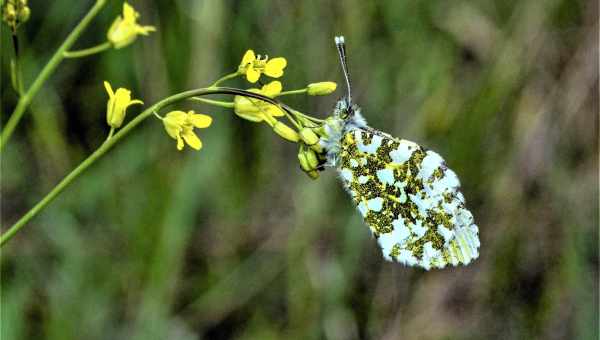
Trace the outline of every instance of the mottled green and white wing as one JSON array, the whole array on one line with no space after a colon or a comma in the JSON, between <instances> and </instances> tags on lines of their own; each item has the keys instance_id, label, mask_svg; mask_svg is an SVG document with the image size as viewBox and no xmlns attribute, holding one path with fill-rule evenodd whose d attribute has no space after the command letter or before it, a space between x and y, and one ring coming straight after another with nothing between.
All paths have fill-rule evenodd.
<instances>
[{"instance_id":1,"label":"mottled green and white wing","mask_svg":"<svg viewBox=\"0 0 600 340\"><path fill-rule=\"evenodd\" d=\"M460 184L456 174L447 167L443 159L436 153L425 149L410 141L396 139L384 133L370 129L353 128L342 136L338 165L338 170L346 188L352 197L365 221L378 241L385 259L402 263L411 266L442 268L449 264L456 265L469 263L478 256L479 241L478 228L474 223L472 214L466 209L463 195L459 190Z\"/></svg>"}]
</instances>

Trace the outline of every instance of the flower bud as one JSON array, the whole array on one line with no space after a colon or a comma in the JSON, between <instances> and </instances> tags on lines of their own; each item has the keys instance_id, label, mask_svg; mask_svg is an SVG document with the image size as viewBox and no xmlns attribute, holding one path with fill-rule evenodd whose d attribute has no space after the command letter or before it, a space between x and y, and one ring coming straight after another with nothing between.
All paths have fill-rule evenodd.
<instances>
[{"instance_id":1,"label":"flower bud","mask_svg":"<svg viewBox=\"0 0 600 340\"><path fill-rule=\"evenodd\" d=\"M315 152L312 150L303 146L302 146L298 154L298 157L301 168L306 172L312 171L317 169L319 162L318 158Z\"/></svg>"},{"instance_id":2,"label":"flower bud","mask_svg":"<svg viewBox=\"0 0 600 340\"><path fill-rule=\"evenodd\" d=\"M301 169L306 172L313 170L314 169L310 167L306 154L303 148L301 148L298 154L298 158L300 165Z\"/></svg>"},{"instance_id":3,"label":"flower bud","mask_svg":"<svg viewBox=\"0 0 600 340\"><path fill-rule=\"evenodd\" d=\"M310 128L304 128L300 130L300 136L306 145L310 146L318 143L319 142L319 138L314 131Z\"/></svg>"},{"instance_id":4,"label":"flower bud","mask_svg":"<svg viewBox=\"0 0 600 340\"><path fill-rule=\"evenodd\" d=\"M9 3L7 3L4 8L3 13L3 20L9 25L14 25L16 20L17 14L17 12L13 4Z\"/></svg>"},{"instance_id":5,"label":"flower bud","mask_svg":"<svg viewBox=\"0 0 600 340\"><path fill-rule=\"evenodd\" d=\"M313 96L318 96L327 95L335 91L338 85L334 82L319 82L317 83L312 83L307 86L307 94Z\"/></svg>"},{"instance_id":6,"label":"flower bud","mask_svg":"<svg viewBox=\"0 0 600 340\"><path fill-rule=\"evenodd\" d=\"M317 170L314 170L306 172L309 177L314 180L318 178L319 176L319 172Z\"/></svg>"},{"instance_id":7,"label":"flower bud","mask_svg":"<svg viewBox=\"0 0 600 340\"><path fill-rule=\"evenodd\" d=\"M297 132L288 126L283 123L279 121L276 121L273 126L273 130L280 136L285 139L291 142L298 142L300 138Z\"/></svg>"},{"instance_id":8,"label":"flower bud","mask_svg":"<svg viewBox=\"0 0 600 340\"><path fill-rule=\"evenodd\" d=\"M313 170L317 168L319 164L316 153L311 149L306 149L305 152L306 157L308 164Z\"/></svg>"},{"instance_id":9,"label":"flower bud","mask_svg":"<svg viewBox=\"0 0 600 340\"><path fill-rule=\"evenodd\" d=\"M310 146L310 149L314 150L316 153L321 154L323 152L323 148L320 143L317 143Z\"/></svg>"},{"instance_id":10,"label":"flower bud","mask_svg":"<svg viewBox=\"0 0 600 340\"><path fill-rule=\"evenodd\" d=\"M29 7L25 6L19 11L18 15L18 19L20 23L24 23L25 22L29 19L30 15L30 11L31 12Z\"/></svg>"}]
</instances>

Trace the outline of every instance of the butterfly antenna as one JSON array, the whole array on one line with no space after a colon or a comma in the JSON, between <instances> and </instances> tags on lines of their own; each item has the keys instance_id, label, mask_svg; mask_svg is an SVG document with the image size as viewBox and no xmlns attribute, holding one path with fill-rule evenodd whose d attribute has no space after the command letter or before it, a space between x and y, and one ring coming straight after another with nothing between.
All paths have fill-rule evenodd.
<instances>
[{"instance_id":1,"label":"butterfly antenna","mask_svg":"<svg viewBox=\"0 0 600 340\"><path fill-rule=\"evenodd\" d=\"M351 86L349 78L349 73L347 63L346 53L345 40L343 36L335 36L335 42L338 52L346 83L347 89L347 98L346 98L349 109L352 103L351 94Z\"/></svg>"}]
</instances>

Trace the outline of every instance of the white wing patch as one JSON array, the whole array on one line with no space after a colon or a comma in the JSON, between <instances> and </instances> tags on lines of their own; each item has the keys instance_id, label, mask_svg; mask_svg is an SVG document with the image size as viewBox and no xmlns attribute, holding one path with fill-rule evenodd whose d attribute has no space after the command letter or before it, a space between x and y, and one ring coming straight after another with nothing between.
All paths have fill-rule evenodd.
<instances>
[{"instance_id":1,"label":"white wing patch","mask_svg":"<svg viewBox=\"0 0 600 340\"><path fill-rule=\"evenodd\" d=\"M455 173L447 167L443 159L435 152L425 150L413 142L395 139L386 134L359 128L352 128L341 137L338 169L341 178L356 204L359 211L377 239L385 259L423 268L442 268L449 264L467 264L477 257L479 248L478 227L474 224L472 214L466 209L463 196L459 191L460 183Z\"/></svg>"}]
</instances>

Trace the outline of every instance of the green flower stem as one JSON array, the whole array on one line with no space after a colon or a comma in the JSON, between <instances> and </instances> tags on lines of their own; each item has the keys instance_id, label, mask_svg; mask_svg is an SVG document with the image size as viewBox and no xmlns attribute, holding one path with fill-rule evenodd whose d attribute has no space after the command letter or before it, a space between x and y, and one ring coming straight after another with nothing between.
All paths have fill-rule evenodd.
<instances>
[{"instance_id":1,"label":"green flower stem","mask_svg":"<svg viewBox=\"0 0 600 340\"><path fill-rule=\"evenodd\" d=\"M65 51L63 54L64 58L77 58L84 57L98 53L102 52L112 47L111 42L107 41L103 43L89 48L73 51Z\"/></svg>"},{"instance_id":2,"label":"green flower stem","mask_svg":"<svg viewBox=\"0 0 600 340\"><path fill-rule=\"evenodd\" d=\"M107 137L107 140L111 139L114 134L115 130L115 128L113 127L111 127L109 133Z\"/></svg>"},{"instance_id":3,"label":"green flower stem","mask_svg":"<svg viewBox=\"0 0 600 340\"><path fill-rule=\"evenodd\" d=\"M201 102L216 106L222 107L225 108L234 108L234 104L233 102L229 102L214 100L206 99L204 98L194 97L189 99Z\"/></svg>"},{"instance_id":4,"label":"green flower stem","mask_svg":"<svg viewBox=\"0 0 600 340\"><path fill-rule=\"evenodd\" d=\"M284 110L282 110L288 120L299 130L301 130L303 127L302 123L296 120L297 119L290 114Z\"/></svg>"},{"instance_id":5,"label":"green flower stem","mask_svg":"<svg viewBox=\"0 0 600 340\"><path fill-rule=\"evenodd\" d=\"M316 118L305 114L301 112L296 110L292 110L293 113L298 116L315 123L324 123L325 121L326 120Z\"/></svg>"},{"instance_id":6,"label":"green flower stem","mask_svg":"<svg viewBox=\"0 0 600 340\"><path fill-rule=\"evenodd\" d=\"M163 108L174 103L196 96L223 93L217 88L202 88L176 94L166 98L149 107L131 121L110 138L107 138L103 144L65 177L41 200L4 233L0 237L0 248L8 241L35 216L40 212L88 168L107 152L119 141L129 133L134 128L147 118Z\"/></svg>"},{"instance_id":7,"label":"green flower stem","mask_svg":"<svg viewBox=\"0 0 600 340\"><path fill-rule=\"evenodd\" d=\"M216 87L223 82L227 80L232 79L240 75L240 73L236 72L234 73L228 74L214 82L210 87Z\"/></svg>"},{"instance_id":8,"label":"green flower stem","mask_svg":"<svg viewBox=\"0 0 600 340\"><path fill-rule=\"evenodd\" d=\"M95 4L68 36L44 67L27 91L20 97L16 107L1 133L0 140L0 152L12 134L30 103L44 83L57 67L64 58L64 53L71 47L91 21L95 17L105 4L107 0L97 0Z\"/></svg>"},{"instance_id":9,"label":"green flower stem","mask_svg":"<svg viewBox=\"0 0 600 340\"><path fill-rule=\"evenodd\" d=\"M19 60L20 58L20 53L19 46L18 37L16 32L12 32L11 37L12 35L12 40L14 51L14 58L11 64L11 79L13 83L14 88L21 97L24 91L22 78L21 67Z\"/></svg>"},{"instance_id":10,"label":"green flower stem","mask_svg":"<svg viewBox=\"0 0 600 340\"><path fill-rule=\"evenodd\" d=\"M292 90L288 91L284 91L274 96L276 97L285 96L287 95L302 94L307 92L307 90L305 87L304 89Z\"/></svg>"}]
</instances>

